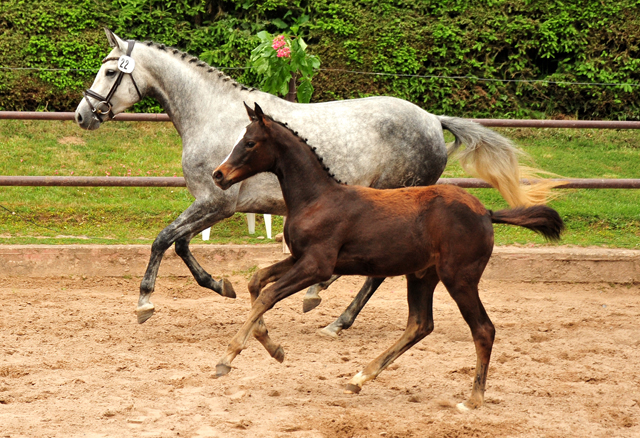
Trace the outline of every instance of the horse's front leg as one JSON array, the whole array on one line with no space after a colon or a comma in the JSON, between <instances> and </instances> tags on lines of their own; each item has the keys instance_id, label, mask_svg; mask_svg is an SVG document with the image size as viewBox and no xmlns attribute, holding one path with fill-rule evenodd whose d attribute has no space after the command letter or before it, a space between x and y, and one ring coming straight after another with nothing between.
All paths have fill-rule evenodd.
<instances>
[{"instance_id":1,"label":"horse's front leg","mask_svg":"<svg viewBox=\"0 0 640 438\"><path fill-rule=\"evenodd\" d=\"M216 377L226 375L231 369L231 363L234 359L245 347L246 343L256 324L262 318L263 314L281 300L301 290L321 281L325 281L330 278L335 264L336 254L332 257L323 255L315 257L307 254L296 261L292 268L288 271L273 284L262 291L253 302L251 310L247 319L238 332L232 339L227 348L225 355L221 358L216 367Z\"/></svg>"},{"instance_id":2,"label":"horse's front leg","mask_svg":"<svg viewBox=\"0 0 640 438\"><path fill-rule=\"evenodd\" d=\"M155 284L160 264L166 250L175 242L182 239L187 241L196 234L219 221L232 215L234 211L234 204L232 198L222 197L215 205L210 202L197 200L172 223L160 232L152 245L150 260L140 286L140 294L136 311L138 322L143 323L153 315L155 307L149 298L155 289ZM225 296L234 297L233 289L222 280L217 283L212 279L208 282L202 281L216 292ZM181 244L176 250L189 257L204 274L208 275L195 261L188 248ZM192 273L199 270L190 268Z\"/></svg>"},{"instance_id":3,"label":"horse's front leg","mask_svg":"<svg viewBox=\"0 0 640 438\"><path fill-rule=\"evenodd\" d=\"M189 245L192 238L203 230L211 225L207 225L201 230L199 229L186 237L178 239L175 243L175 251L181 258L188 268L198 284L202 287L208 288L225 297L235 298L236 295L231 282L224 277L220 281L216 281L209 273L204 270L195 258L190 250ZM219 222L217 219L214 223Z\"/></svg>"},{"instance_id":4,"label":"horse's front leg","mask_svg":"<svg viewBox=\"0 0 640 438\"><path fill-rule=\"evenodd\" d=\"M258 297L263 288L267 285L278 280L292 268L295 262L293 256L256 272L249 283L248 287L251 297L252 304ZM260 317L254 326L253 331L254 336L265 348L273 358L282 363L284 359L284 350L281 345L274 342L270 339L267 328L262 317Z\"/></svg>"}]
</instances>

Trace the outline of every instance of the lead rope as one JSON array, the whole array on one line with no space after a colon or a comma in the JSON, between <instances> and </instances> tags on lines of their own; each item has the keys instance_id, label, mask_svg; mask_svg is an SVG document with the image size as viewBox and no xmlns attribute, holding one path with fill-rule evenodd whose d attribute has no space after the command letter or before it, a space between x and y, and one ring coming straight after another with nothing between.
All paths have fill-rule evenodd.
<instances>
[{"instance_id":1,"label":"lead rope","mask_svg":"<svg viewBox=\"0 0 640 438\"><path fill-rule=\"evenodd\" d=\"M116 81L111 88L107 96L105 97L89 89L84 92L84 97L88 104L95 118L102 123L105 119L101 117L105 115L109 118L115 117L110 101L120 84L125 74L129 74L140 100L142 100L142 96L136 83L132 75L132 71L127 73L123 70L123 66L118 65L119 71ZM134 40L127 40L128 45L126 53L127 58L131 55L135 42ZM121 58L110 57L103 60L103 64L109 61L117 60L119 63ZM90 97L99 101L99 102L95 107L88 98ZM102 105L106 106L107 110L97 108L98 105Z\"/></svg>"}]
</instances>

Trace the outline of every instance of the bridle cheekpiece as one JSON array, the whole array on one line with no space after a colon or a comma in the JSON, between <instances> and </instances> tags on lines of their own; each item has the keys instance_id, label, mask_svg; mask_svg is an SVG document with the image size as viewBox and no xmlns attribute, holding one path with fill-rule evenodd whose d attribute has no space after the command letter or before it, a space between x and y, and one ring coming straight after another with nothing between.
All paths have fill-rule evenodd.
<instances>
[{"instance_id":1,"label":"bridle cheekpiece","mask_svg":"<svg viewBox=\"0 0 640 438\"><path fill-rule=\"evenodd\" d=\"M102 123L105 119L101 116L106 116L109 120L115 116L112 110L111 100L122 80L125 74L129 75L140 99L143 98L132 75L135 65L135 60L130 56L135 44L134 40L127 40L128 45L126 54L117 58L113 57L105 58L102 62L103 64L110 61L117 61L118 69L118 77L105 98L97 93L89 89L84 92L84 96L95 118ZM95 99L99 102L94 106L89 99L89 97Z\"/></svg>"}]
</instances>

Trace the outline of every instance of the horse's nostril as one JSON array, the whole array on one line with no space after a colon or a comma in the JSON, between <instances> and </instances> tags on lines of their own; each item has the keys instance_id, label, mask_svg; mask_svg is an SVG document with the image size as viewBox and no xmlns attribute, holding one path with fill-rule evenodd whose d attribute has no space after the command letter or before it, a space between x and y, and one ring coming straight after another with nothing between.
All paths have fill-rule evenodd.
<instances>
[{"instance_id":1,"label":"horse's nostril","mask_svg":"<svg viewBox=\"0 0 640 438\"><path fill-rule=\"evenodd\" d=\"M76 121L79 125L80 124L83 122L83 118L81 114L80 113L76 113Z\"/></svg>"},{"instance_id":2,"label":"horse's nostril","mask_svg":"<svg viewBox=\"0 0 640 438\"><path fill-rule=\"evenodd\" d=\"M222 179L223 179L223 173L221 171L217 170L216 170L213 175L214 180L219 181Z\"/></svg>"}]
</instances>

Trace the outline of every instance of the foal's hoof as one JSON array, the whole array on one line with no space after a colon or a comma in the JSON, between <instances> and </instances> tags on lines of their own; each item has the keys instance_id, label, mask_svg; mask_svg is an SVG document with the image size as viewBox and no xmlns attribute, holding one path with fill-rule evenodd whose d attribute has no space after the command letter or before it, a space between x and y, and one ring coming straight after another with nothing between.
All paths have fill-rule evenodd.
<instances>
[{"instance_id":1,"label":"foal's hoof","mask_svg":"<svg viewBox=\"0 0 640 438\"><path fill-rule=\"evenodd\" d=\"M469 412L476 409L480 408L483 404L481 403L476 403L472 401L465 401L467 402L462 402L457 404L456 407L458 411L463 412Z\"/></svg>"},{"instance_id":2,"label":"foal's hoof","mask_svg":"<svg viewBox=\"0 0 640 438\"><path fill-rule=\"evenodd\" d=\"M346 394L358 394L361 390L362 388L359 386L350 383L348 384L347 384L345 389L344 392Z\"/></svg>"},{"instance_id":3,"label":"foal's hoof","mask_svg":"<svg viewBox=\"0 0 640 438\"><path fill-rule=\"evenodd\" d=\"M284 361L285 357L285 353L283 348L281 347L283 346L278 346L278 347L272 356L272 357L280 363L281 363Z\"/></svg>"},{"instance_id":4,"label":"foal's hoof","mask_svg":"<svg viewBox=\"0 0 640 438\"><path fill-rule=\"evenodd\" d=\"M222 286L221 295L225 297L232 298L236 299L236 294L233 287L231 282L227 279L224 278L220 281L222 282Z\"/></svg>"},{"instance_id":5,"label":"foal's hoof","mask_svg":"<svg viewBox=\"0 0 640 438\"><path fill-rule=\"evenodd\" d=\"M141 324L145 322L152 316L153 316L155 310L155 306L151 303L148 303L141 306L140 306L136 309L137 319L138 323Z\"/></svg>"},{"instance_id":6,"label":"foal's hoof","mask_svg":"<svg viewBox=\"0 0 640 438\"><path fill-rule=\"evenodd\" d=\"M303 303L303 312L306 313L312 310L318 306L321 302L322 298L318 296L317 297L305 298L307 297L304 298Z\"/></svg>"},{"instance_id":7,"label":"foal's hoof","mask_svg":"<svg viewBox=\"0 0 640 438\"><path fill-rule=\"evenodd\" d=\"M216 367L216 373L215 377L218 378L226 375L231 371L231 367L227 365L223 364L217 364Z\"/></svg>"}]
</instances>

